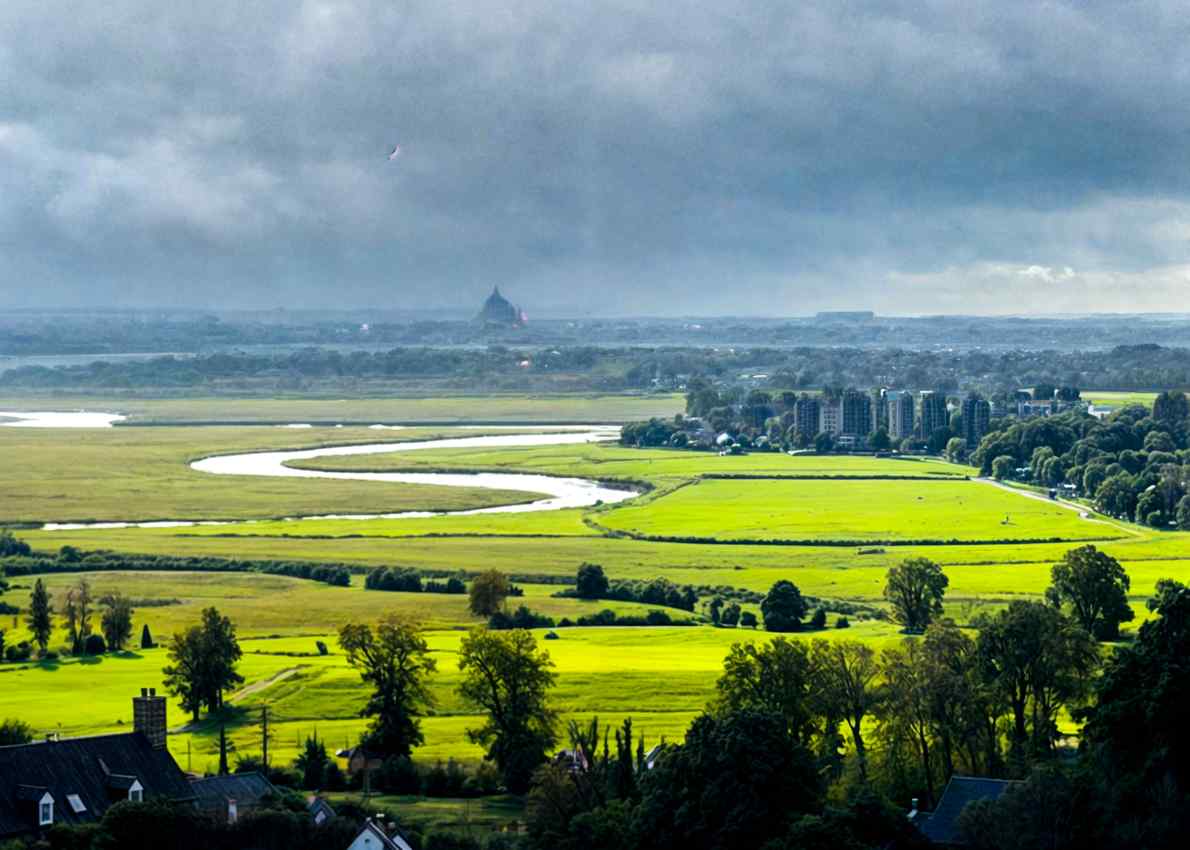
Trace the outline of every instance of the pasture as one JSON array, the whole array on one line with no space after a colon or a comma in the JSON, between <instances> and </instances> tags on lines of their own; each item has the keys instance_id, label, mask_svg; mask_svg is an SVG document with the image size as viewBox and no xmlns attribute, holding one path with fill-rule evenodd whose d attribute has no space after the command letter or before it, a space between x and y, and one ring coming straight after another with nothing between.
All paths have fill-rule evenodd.
<instances>
[{"instance_id":1,"label":"pasture","mask_svg":"<svg viewBox=\"0 0 1190 850\"><path fill-rule=\"evenodd\" d=\"M0 396L0 410L84 410L125 414L130 424L183 423L254 424L307 423L371 425L377 423L483 424L488 423L521 424L576 422L619 423L657 417L669 418L684 410L684 398L681 394L604 395L591 393L523 395L469 395L428 397L324 398L153 398L121 397L117 388L104 396L78 395Z\"/></svg>"},{"instance_id":2,"label":"pasture","mask_svg":"<svg viewBox=\"0 0 1190 850\"><path fill-rule=\"evenodd\" d=\"M222 477L192 472L188 461L213 453L422 438L443 428L379 431L361 428L177 427L80 431L0 430L0 517L10 522L82 519L225 518L259 520L236 525L174 528L19 530L19 536L44 553L68 544L86 550L411 567L436 573L498 569L518 577L530 609L558 618L611 609L639 615L650 606L554 598L553 594L583 561L600 563L613 580L664 577L681 584L765 592L777 579L790 579L811 597L880 606L887 568L908 557L924 556L942 564L950 580L945 611L962 624L1015 598L1038 598L1048 585L1051 565L1080 540L1090 540L1123 562L1132 580L1130 601L1139 619L1158 579L1190 579L1190 534L1157 531L1081 514L1043 498L970 479L973 469L932 460L758 453L732 457L672 450L636 450L610 444L418 452L306 462L361 471L499 470L643 482L653 491L623 504L552 512L378 520L272 521L278 516L467 507L532 498L526 494L360 481ZM239 573L112 573L89 575L96 596L117 587L138 601L135 635L146 621L159 641L195 622L210 604L234 620L243 639L245 690L233 700L231 739L241 755L260 752L259 708L271 708L274 759L289 761L303 736L316 733L335 748L354 741L367 722L357 716L366 692L339 652L333 635L347 621L373 622L388 612L416 618L425 628L439 668L431 686L436 699L418 760L479 758L464 732L477 721L455 696L457 643L475 621L461 596L364 591L359 575L347 589L284 577ZM678 737L709 698L731 642L770 638L763 632L700 626L679 628L569 628L545 645L558 666L554 701L564 717L617 723L628 715L649 740ZM21 717L39 730L78 734L119 729L130 722L129 698L142 687L159 686L166 652L157 649L101 658L0 666L0 717ZM218 731L209 721L191 728L173 705L171 747L183 765L204 770L215 762ZM852 629L821 631L818 636L855 638L880 647L902 638L885 622L852 618ZM32 579L19 577L3 601L25 606ZM51 593L60 600L76 574L46 576ZM11 643L25 634L20 619L1 622ZM317 655L315 640L328 643L330 655Z\"/></svg>"}]
</instances>

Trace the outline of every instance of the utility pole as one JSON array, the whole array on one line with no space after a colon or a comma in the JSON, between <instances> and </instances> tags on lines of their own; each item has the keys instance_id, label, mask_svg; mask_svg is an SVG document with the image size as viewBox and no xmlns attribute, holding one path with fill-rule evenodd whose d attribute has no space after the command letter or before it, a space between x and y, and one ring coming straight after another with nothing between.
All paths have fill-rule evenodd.
<instances>
[{"instance_id":1,"label":"utility pole","mask_svg":"<svg viewBox=\"0 0 1190 850\"><path fill-rule=\"evenodd\" d=\"M268 727L269 719L269 709L267 705L263 705L261 710L262 712L262 762L267 775L269 763L268 749L269 733Z\"/></svg>"}]
</instances>

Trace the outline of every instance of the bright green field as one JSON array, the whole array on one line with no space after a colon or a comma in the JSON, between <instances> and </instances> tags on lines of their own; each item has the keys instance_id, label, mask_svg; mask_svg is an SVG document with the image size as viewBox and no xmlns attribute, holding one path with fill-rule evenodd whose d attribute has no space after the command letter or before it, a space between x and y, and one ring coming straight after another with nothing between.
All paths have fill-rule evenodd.
<instances>
[{"instance_id":1,"label":"bright green field","mask_svg":"<svg viewBox=\"0 0 1190 850\"><path fill-rule=\"evenodd\" d=\"M391 610L425 617L428 641L439 668L433 679L434 715L425 720L427 743L418 758L476 760L481 752L465 741L464 730L478 721L453 693L458 681L456 652L464 631L442 625L471 623L460 598L428 594L396 594L327 587L298 580L258 576L178 574L92 575L96 593L117 586L138 599L174 594L182 605L137 609L136 626L146 621L160 640L172 630L194 622L203 606L213 604L237 622L245 655L239 667L247 682L232 702L240 712L231 732L239 753L259 752L259 706L270 705L273 731L272 754L286 762L295 755L301 737L316 732L336 748L355 739L365 724L357 715L366 693L336 647L332 632L345 621L370 621ZM544 642L557 666L559 682L553 697L566 717L586 718L594 714L611 723L629 715L648 738L678 737L710 696L722 659L733 641L769 639L766 633L705 627L558 629L561 640ZM38 729L72 735L114 730L128 723L130 698L142 687L159 687L166 652L160 649L83 661L68 659L59 664L0 665L0 717L21 716ZM171 706L171 748L181 761L203 771L216 757L217 733L208 723L191 730L184 715ZM550 599L551 588L529 586L525 599L534 609L570 616L604 607L641 612L643 606ZM858 624L848 631L826 630L823 637L852 636L881 643L896 639L892 627L875 623ZM51 576L47 582L56 595L75 577ZM329 643L331 655L315 655L315 639Z\"/></svg>"},{"instance_id":2,"label":"bright green field","mask_svg":"<svg viewBox=\"0 0 1190 850\"><path fill-rule=\"evenodd\" d=\"M1081 394L1083 399L1097 405L1102 405L1114 407L1121 407L1134 404L1150 407L1158 394L1154 392L1108 391L1087 391Z\"/></svg>"},{"instance_id":3,"label":"bright green field","mask_svg":"<svg viewBox=\"0 0 1190 850\"><path fill-rule=\"evenodd\" d=\"M1119 529L1106 523L1084 519L1077 512L1059 504L1021 496L979 481L941 481L921 482L897 480L828 481L818 480L775 481L703 480L641 505L630 505L601 513L598 521L605 526L643 536L687 536L724 540L891 540L1002 541L1047 539L1084 540L1123 536Z\"/></svg>"},{"instance_id":4,"label":"bright green field","mask_svg":"<svg viewBox=\"0 0 1190 850\"><path fill-rule=\"evenodd\" d=\"M793 456L767 452L721 457L716 453L669 449L635 449L604 443L567 446L437 450L353 457L318 458L294 463L299 468L356 471L423 471L449 469L479 469L518 472L535 472L606 479L665 481L707 475L821 476L872 476L957 477L976 473L971 468L918 458L880 459L869 456L822 456L811 454Z\"/></svg>"},{"instance_id":5,"label":"bright green field","mask_svg":"<svg viewBox=\"0 0 1190 850\"><path fill-rule=\"evenodd\" d=\"M364 428L320 428L296 430L259 426L251 427L174 427L87 429L0 428L0 523L60 522L94 520L241 519L344 513L383 513L410 510L448 510L532 501L536 493L361 481L322 480L315 483L295 479L240 476L220 477L191 470L188 463L207 456L260 449L310 448L325 445L389 442L422 439L443 433L441 428L377 431Z\"/></svg>"},{"instance_id":6,"label":"bright green field","mask_svg":"<svg viewBox=\"0 0 1190 850\"><path fill-rule=\"evenodd\" d=\"M494 422L527 423L572 422L618 423L655 417L670 418L684 410L684 397L679 394L630 395L552 394L544 395L497 395L418 398L290 399L221 398L151 399L53 395L0 397L0 410L85 410L118 413L128 416L130 422L276 423L299 422L360 424L433 422L438 423Z\"/></svg>"},{"instance_id":7,"label":"bright green field","mask_svg":"<svg viewBox=\"0 0 1190 850\"><path fill-rule=\"evenodd\" d=\"M675 582L765 591L778 579L791 579L808 595L880 605L887 568L907 557L925 556L942 564L949 578L946 613L965 624L978 612L1045 592L1052 564L1081 539L1090 538L1124 563L1132 580L1130 599L1139 618L1156 582L1166 576L1190 582L1190 535L1083 519L1073 510L965 477L973 471L937 461L757 454L720 458L716 454L584 445L525 449L432 451L333 461L401 469L500 469L651 482L655 491L617 506L559 512L373 521L319 520L212 527L18 532L39 551L64 546L144 553L407 566L438 571L498 569L521 576L572 576L582 561L600 562L612 578L668 577ZM117 587L136 599L178 599L178 604L138 608L136 628L146 621L159 639L196 621L203 606L215 605L237 623L244 641L247 690L233 702L242 710L231 735L241 754L259 752L258 707L267 702L272 710L275 758L290 760L302 736L316 732L337 748L359 736L364 689L338 653L332 635L345 621L374 621L390 611L418 618L427 630L440 666L433 687L438 700L419 759L478 758L464 731L477 722L455 698L455 652L464 629L474 625L461 596L367 592L358 585L343 589L293 579L247 574L93 574L95 594ZM259 427L122 428L91 432L0 429L0 518L75 519L370 513L493 498L467 489L320 480L221 478L190 472L188 460L215 452L422 437L434 428L381 433L360 428L291 430ZM557 703L565 717L615 722L629 714L648 739L677 738L707 701L730 643L766 635L704 627L566 630L547 646L558 665ZM165 654L159 650L130 657L0 669L0 717L19 716L41 730L72 734L117 729L130 718L130 695L159 684ZM171 748L197 771L213 765L217 736L210 724L188 731L175 707ZM554 586L528 582L524 603L558 619L609 608L640 613L644 606L553 599ZM899 638L889 625L855 619L853 629L823 634L883 644ZM657 542L607 534L601 527L653 535L716 538L729 542ZM826 546L814 540L939 540L933 545ZM24 605L31 581L17 578L5 602ZM744 537L811 541L805 545L732 544ZM46 579L58 600L76 576L57 575ZM332 645L332 656L313 655L319 636ZM1065 542L1031 544L1013 541L1054 536ZM24 632L20 623L2 622L15 640ZM721 474L771 476L763 479L722 479ZM886 474L938 480L877 480Z\"/></svg>"}]
</instances>

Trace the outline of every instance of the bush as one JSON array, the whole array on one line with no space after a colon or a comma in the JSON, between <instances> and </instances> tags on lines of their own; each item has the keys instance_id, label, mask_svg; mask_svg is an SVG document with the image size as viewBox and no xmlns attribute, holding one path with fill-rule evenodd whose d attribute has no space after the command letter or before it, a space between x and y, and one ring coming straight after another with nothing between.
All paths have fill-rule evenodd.
<instances>
[{"instance_id":1,"label":"bush","mask_svg":"<svg viewBox=\"0 0 1190 850\"><path fill-rule=\"evenodd\" d=\"M380 769L372 778L373 783L378 789L392 794L415 795L421 793L422 785L422 778L413 762L408 757L393 757L385 760Z\"/></svg>"},{"instance_id":2,"label":"bush","mask_svg":"<svg viewBox=\"0 0 1190 850\"><path fill-rule=\"evenodd\" d=\"M841 616L836 620L835 627L837 629L844 629L850 627L850 622L846 616Z\"/></svg>"},{"instance_id":3,"label":"bush","mask_svg":"<svg viewBox=\"0 0 1190 850\"><path fill-rule=\"evenodd\" d=\"M808 626L813 629L822 629L826 627L827 614L825 608L819 607L815 609Z\"/></svg>"},{"instance_id":4,"label":"bush","mask_svg":"<svg viewBox=\"0 0 1190 850\"><path fill-rule=\"evenodd\" d=\"M32 654L32 647L28 641L22 641L20 643L8 646L5 651L5 659L10 662L21 662L29 660Z\"/></svg>"},{"instance_id":5,"label":"bush","mask_svg":"<svg viewBox=\"0 0 1190 850\"><path fill-rule=\"evenodd\" d=\"M87 636L83 645L83 655L96 656L104 654L107 650L106 643L102 635L96 633Z\"/></svg>"},{"instance_id":6,"label":"bush","mask_svg":"<svg viewBox=\"0 0 1190 850\"><path fill-rule=\"evenodd\" d=\"M488 628L495 630L546 628L553 628L556 624L552 618L532 612L527 606L521 604L511 616L506 611L498 611L489 617Z\"/></svg>"},{"instance_id":7,"label":"bush","mask_svg":"<svg viewBox=\"0 0 1190 850\"><path fill-rule=\"evenodd\" d=\"M754 612L748 611L741 612L739 623L740 627L756 628L758 624L758 620Z\"/></svg>"},{"instance_id":8,"label":"bush","mask_svg":"<svg viewBox=\"0 0 1190 850\"><path fill-rule=\"evenodd\" d=\"M324 641L320 640L316 640L316 647L319 655L324 656L329 654L328 646Z\"/></svg>"}]
</instances>

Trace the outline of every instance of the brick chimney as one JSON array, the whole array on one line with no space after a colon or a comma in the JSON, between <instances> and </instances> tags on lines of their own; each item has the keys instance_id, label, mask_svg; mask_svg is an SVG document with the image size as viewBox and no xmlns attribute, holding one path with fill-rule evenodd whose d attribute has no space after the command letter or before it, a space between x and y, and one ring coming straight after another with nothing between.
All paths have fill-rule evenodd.
<instances>
[{"instance_id":1,"label":"brick chimney","mask_svg":"<svg viewBox=\"0 0 1190 850\"><path fill-rule=\"evenodd\" d=\"M156 695L155 688L142 688L140 697L133 697L133 711L134 731L141 732L147 737L154 749L165 749L167 740L167 702L165 697Z\"/></svg>"}]
</instances>

